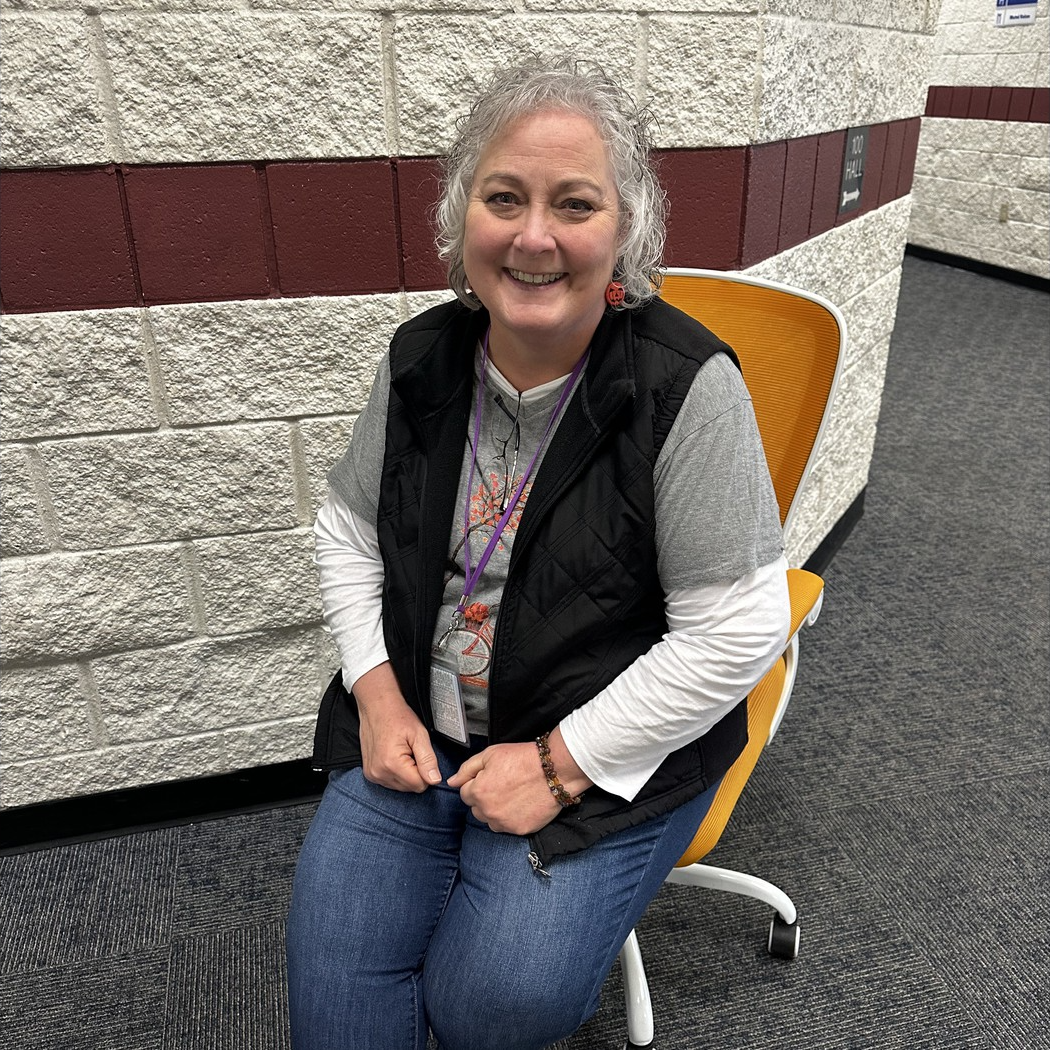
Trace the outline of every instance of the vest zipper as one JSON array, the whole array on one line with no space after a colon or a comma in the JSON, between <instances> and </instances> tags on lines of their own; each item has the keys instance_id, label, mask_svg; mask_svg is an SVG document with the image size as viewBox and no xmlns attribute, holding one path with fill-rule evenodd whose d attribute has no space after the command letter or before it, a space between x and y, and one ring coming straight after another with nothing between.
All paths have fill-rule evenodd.
<instances>
[{"instance_id":1,"label":"vest zipper","mask_svg":"<svg viewBox=\"0 0 1050 1050\"><path fill-rule=\"evenodd\" d=\"M546 869L545 865L548 861L542 855L537 837L534 835L529 837L529 842L532 848L528 854L528 860L534 873L547 878L551 877L550 872Z\"/></svg>"}]
</instances>

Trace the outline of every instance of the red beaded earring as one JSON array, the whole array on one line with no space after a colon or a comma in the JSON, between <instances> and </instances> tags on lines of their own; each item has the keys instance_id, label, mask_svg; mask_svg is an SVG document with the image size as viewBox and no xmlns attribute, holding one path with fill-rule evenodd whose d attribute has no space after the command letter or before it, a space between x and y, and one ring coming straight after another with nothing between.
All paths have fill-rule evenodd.
<instances>
[{"instance_id":1,"label":"red beaded earring","mask_svg":"<svg viewBox=\"0 0 1050 1050\"><path fill-rule=\"evenodd\" d=\"M618 281L613 280L609 283L605 292L605 298L610 307L617 307L623 304L625 297L625 290L622 284Z\"/></svg>"}]
</instances>

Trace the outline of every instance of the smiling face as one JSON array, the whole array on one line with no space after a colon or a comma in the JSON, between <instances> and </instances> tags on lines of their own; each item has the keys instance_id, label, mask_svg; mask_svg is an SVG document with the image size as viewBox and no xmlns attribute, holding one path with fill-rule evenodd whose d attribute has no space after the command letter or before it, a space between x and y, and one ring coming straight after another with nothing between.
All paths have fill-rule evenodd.
<instances>
[{"instance_id":1,"label":"smiling face","mask_svg":"<svg viewBox=\"0 0 1050 1050\"><path fill-rule=\"evenodd\" d=\"M481 156L471 190L464 235L464 268L471 288L489 312L492 324L490 347L495 364L512 380L516 377L507 369L529 370L531 380L542 382L568 372L587 346L605 308L604 292L613 272L617 254L619 200L606 149L593 123L586 117L559 109L522 117L491 142Z\"/></svg>"}]
</instances>

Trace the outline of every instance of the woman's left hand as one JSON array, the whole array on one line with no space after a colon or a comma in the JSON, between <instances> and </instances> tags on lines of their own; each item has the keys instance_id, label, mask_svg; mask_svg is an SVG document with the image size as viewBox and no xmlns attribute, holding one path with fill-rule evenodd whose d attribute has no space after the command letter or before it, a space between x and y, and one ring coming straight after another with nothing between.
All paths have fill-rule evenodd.
<instances>
[{"instance_id":1,"label":"woman's left hand","mask_svg":"<svg viewBox=\"0 0 1050 1050\"><path fill-rule=\"evenodd\" d=\"M447 782L449 786L459 789L462 799L471 809L474 816L495 831L525 836L547 825L560 811L561 807L549 789L535 742L493 745L468 759ZM560 740L560 732L556 729L550 739L553 760L560 779L576 794L590 786L591 782L579 769Z\"/></svg>"}]
</instances>

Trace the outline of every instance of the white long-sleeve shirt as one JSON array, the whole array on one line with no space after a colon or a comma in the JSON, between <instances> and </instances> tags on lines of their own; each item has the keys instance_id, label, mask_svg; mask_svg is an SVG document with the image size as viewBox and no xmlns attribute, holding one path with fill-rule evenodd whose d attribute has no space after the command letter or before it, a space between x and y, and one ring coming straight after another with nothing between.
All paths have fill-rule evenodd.
<instances>
[{"instance_id":1,"label":"white long-sleeve shirt","mask_svg":"<svg viewBox=\"0 0 1050 1050\"><path fill-rule=\"evenodd\" d=\"M784 556L733 581L671 590L665 599L669 630L662 640L595 696L560 722L563 739L576 762L595 784L630 801L668 754L702 735L740 701L784 649L789 624ZM340 652L344 683L349 691L360 676L387 660L382 625L382 591L384 572L374 524L355 513L333 492L320 510L315 525L316 555L324 614Z\"/></svg>"}]
</instances>

